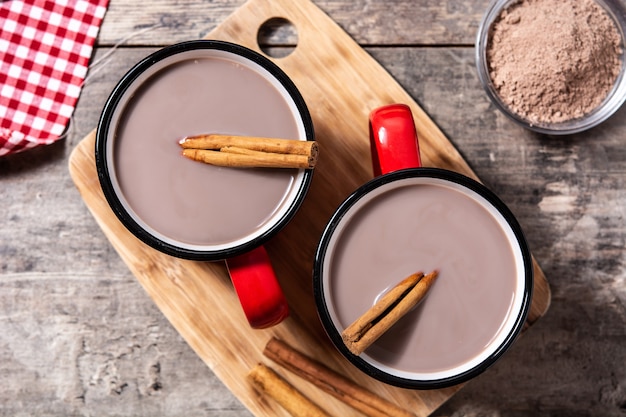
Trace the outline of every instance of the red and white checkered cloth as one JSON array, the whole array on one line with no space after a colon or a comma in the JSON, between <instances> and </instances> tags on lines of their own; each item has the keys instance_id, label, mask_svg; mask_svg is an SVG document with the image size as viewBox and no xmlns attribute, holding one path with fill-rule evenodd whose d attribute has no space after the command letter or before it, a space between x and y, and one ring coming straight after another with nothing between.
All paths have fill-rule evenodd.
<instances>
[{"instance_id":1,"label":"red and white checkered cloth","mask_svg":"<svg viewBox=\"0 0 626 417\"><path fill-rule=\"evenodd\" d=\"M73 112L85 78L94 43L107 8L108 0L59 0L53 1L31 0L21 1L0 1L0 156L14 153L40 145L53 143L61 137Z\"/></svg>"}]
</instances>

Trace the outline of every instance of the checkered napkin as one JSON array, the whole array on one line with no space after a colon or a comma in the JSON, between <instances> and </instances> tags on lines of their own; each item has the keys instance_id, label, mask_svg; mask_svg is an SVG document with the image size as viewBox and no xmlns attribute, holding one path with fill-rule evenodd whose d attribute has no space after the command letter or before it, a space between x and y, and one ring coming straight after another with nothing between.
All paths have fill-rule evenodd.
<instances>
[{"instance_id":1,"label":"checkered napkin","mask_svg":"<svg viewBox=\"0 0 626 417\"><path fill-rule=\"evenodd\" d=\"M18 152L40 145L53 143L61 137L72 114L87 72L87 68L97 34L108 4L108 0L59 0L55 1L29 0L23 1L0 1L0 156Z\"/></svg>"}]
</instances>

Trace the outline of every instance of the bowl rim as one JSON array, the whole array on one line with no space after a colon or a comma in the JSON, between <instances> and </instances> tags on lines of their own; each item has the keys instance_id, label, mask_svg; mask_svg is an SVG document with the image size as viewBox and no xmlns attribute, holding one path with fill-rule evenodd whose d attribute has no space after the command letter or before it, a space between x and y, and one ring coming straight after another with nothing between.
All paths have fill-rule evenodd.
<instances>
[{"instance_id":1,"label":"bowl rim","mask_svg":"<svg viewBox=\"0 0 626 417\"><path fill-rule=\"evenodd\" d=\"M538 133L549 135L570 135L590 129L602 123L616 113L626 100L626 12L623 6L616 0L592 0L605 10L616 26L621 39L622 52L621 57L621 69L614 85L605 98L594 110L582 117L552 124L544 123L533 123L515 113L502 101L493 85L489 72L486 54L491 26L504 9L524 0L491 0L480 22L475 41L475 62L479 80L490 101L506 116L518 125Z\"/></svg>"},{"instance_id":2,"label":"bowl rim","mask_svg":"<svg viewBox=\"0 0 626 417\"><path fill-rule=\"evenodd\" d=\"M107 145L113 117L125 93L143 73L163 60L185 52L197 50L217 50L236 55L260 66L279 82L285 89L296 107L304 129L305 139L310 142L315 140L313 123L309 111L303 98L293 81L272 61L254 50L241 45L225 41L204 39L181 42L164 47L148 55L135 64L119 81L112 91L104 105L97 127L95 142L95 160L98 177L104 196L115 215L130 232L146 244L166 254L185 259L209 261L222 260L242 254L262 245L282 229L294 216L303 202L312 181L313 170L304 170L303 178L295 197L286 211L274 224L261 234L234 246L216 249L201 249L201 244L196 249L177 245L159 238L140 225L127 210L118 195L109 174L112 163L108 158Z\"/></svg>"},{"instance_id":3,"label":"bowl rim","mask_svg":"<svg viewBox=\"0 0 626 417\"><path fill-rule=\"evenodd\" d=\"M521 227L511 211L499 197L485 186L477 181L458 173L444 169L419 167L399 170L376 177L361 186L346 198L335 211L324 229L315 253L313 271L313 292L318 314L323 327L335 347L355 366L366 374L382 382L398 387L412 389L436 389L448 387L467 381L482 373L497 361L513 343L524 327L530 309L534 285L534 270L532 256ZM451 182L469 189L487 200L503 217L518 241L524 268L524 290L520 307L511 330L503 341L483 362L461 373L444 378L423 380L407 378L391 374L377 367L351 352L344 343L338 330L335 326L325 296L324 277L324 262L332 236L345 215L358 201L372 191L389 183L419 177L433 178Z\"/></svg>"}]
</instances>

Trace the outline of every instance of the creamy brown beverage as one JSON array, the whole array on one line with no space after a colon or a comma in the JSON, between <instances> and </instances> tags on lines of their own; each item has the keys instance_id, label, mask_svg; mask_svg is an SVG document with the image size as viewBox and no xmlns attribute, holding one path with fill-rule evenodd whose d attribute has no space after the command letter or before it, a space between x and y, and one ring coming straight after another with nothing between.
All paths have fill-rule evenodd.
<instances>
[{"instance_id":1,"label":"creamy brown beverage","mask_svg":"<svg viewBox=\"0 0 626 417\"><path fill-rule=\"evenodd\" d=\"M236 55L217 50L194 50L165 59L149 69L135 84L141 84L139 88L129 90L123 99L127 101L113 117L114 144L110 150L114 163L112 181L122 199L122 203L137 223L162 240L193 249L199 246L228 247L265 231L288 210L302 183L302 172L295 169L243 169L218 167L189 160L182 156L178 140L186 136L214 133L297 139L305 140L305 133L296 108L285 90L263 68Z\"/></svg>"},{"instance_id":2,"label":"creamy brown beverage","mask_svg":"<svg viewBox=\"0 0 626 417\"><path fill-rule=\"evenodd\" d=\"M382 186L362 197L344 216L329 243L324 266L325 293L330 314L339 333L375 303L379 297L404 278L416 272L438 270L439 277L423 301L360 356L378 368L400 377L430 379L445 378L477 365L498 346L510 331L519 313L524 287L524 269L521 251L515 244L516 239L503 217L480 196L454 183L435 178L407 178Z\"/></svg>"}]
</instances>

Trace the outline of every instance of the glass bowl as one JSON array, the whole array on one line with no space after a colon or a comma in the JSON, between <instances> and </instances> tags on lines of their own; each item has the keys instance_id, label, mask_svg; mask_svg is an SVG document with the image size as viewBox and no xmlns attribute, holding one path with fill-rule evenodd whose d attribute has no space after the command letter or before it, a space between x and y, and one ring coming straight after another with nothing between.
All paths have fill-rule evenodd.
<instances>
[{"instance_id":1,"label":"glass bowl","mask_svg":"<svg viewBox=\"0 0 626 417\"><path fill-rule=\"evenodd\" d=\"M475 45L476 62L479 79L488 96L495 106L513 121L528 129L539 133L553 135L564 135L577 133L591 128L603 122L616 112L626 100L626 56L624 52L626 27L626 14L622 0L593 0L606 11L617 27L621 41L622 52L620 57L621 69L616 81L606 97L595 109L581 117L557 123L538 123L532 122L510 109L501 98L491 79L487 54L491 26L505 9L521 1L519 0L492 0L487 9L480 24Z\"/></svg>"}]
</instances>

